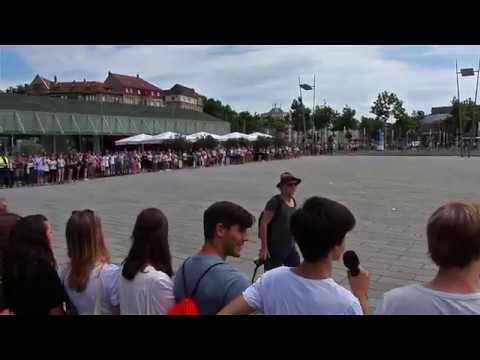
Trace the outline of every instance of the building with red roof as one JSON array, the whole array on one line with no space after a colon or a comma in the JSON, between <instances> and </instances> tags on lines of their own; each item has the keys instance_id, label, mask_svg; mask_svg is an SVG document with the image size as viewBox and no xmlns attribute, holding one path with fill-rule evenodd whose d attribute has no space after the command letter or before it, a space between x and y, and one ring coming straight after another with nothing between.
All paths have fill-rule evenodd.
<instances>
[{"instance_id":1,"label":"building with red roof","mask_svg":"<svg viewBox=\"0 0 480 360\"><path fill-rule=\"evenodd\" d=\"M150 106L155 106L160 107L164 106L163 93L161 89L141 78L138 74L135 76L131 76L116 74L109 72L108 76L104 82L105 85L111 87L116 92L122 94L123 102L125 104L134 104L136 105L140 104Z\"/></svg>"}]
</instances>

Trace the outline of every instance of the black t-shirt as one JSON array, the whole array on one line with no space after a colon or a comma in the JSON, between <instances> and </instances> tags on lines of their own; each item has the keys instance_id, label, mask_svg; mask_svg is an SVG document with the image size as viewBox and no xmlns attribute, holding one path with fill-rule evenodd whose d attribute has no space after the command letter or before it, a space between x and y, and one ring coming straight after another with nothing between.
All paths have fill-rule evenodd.
<instances>
[{"instance_id":1,"label":"black t-shirt","mask_svg":"<svg viewBox=\"0 0 480 360\"><path fill-rule=\"evenodd\" d=\"M267 243L269 252L272 257L281 256L285 256L291 251L294 246L293 238L290 232L290 217L296 209L296 203L294 199L295 206L293 207L288 206L280 196L273 196L267 203L265 209L274 213L274 217L268 227L267 237L268 239Z\"/></svg>"},{"instance_id":2,"label":"black t-shirt","mask_svg":"<svg viewBox=\"0 0 480 360\"><path fill-rule=\"evenodd\" d=\"M21 270L21 274L15 282L11 280L9 274L4 273L4 287L7 307L18 315L48 315L50 310L63 305L66 300L66 294L55 268L45 261L36 261L26 264Z\"/></svg>"}]
</instances>

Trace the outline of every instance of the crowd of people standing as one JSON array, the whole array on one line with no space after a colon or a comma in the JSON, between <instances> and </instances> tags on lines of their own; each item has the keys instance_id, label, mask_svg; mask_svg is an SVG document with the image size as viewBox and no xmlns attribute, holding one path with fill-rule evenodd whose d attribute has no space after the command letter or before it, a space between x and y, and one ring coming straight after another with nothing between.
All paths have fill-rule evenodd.
<instances>
[{"instance_id":1,"label":"crowd of people standing","mask_svg":"<svg viewBox=\"0 0 480 360\"><path fill-rule=\"evenodd\" d=\"M14 156L0 155L0 187L36 186L50 184L62 184L102 177L127 175L166 170L174 170L186 167L196 168L200 167L223 166L261 160L285 159L300 156L300 148L291 146L273 147L256 150L252 147L242 147L227 149L220 147L213 149L200 149L193 151L175 151L171 149L159 151L147 150L149 151L131 150L107 152L100 154L94 152L61 154L48 154L28 155L18 154Z\"/></svg>"}]
</instances>

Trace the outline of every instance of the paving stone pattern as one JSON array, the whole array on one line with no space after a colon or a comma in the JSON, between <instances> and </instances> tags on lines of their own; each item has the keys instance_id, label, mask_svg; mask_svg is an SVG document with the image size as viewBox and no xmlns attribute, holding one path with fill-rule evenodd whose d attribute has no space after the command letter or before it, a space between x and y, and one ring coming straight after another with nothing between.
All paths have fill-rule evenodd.
<instances>
[{"instance_id":1,"label":"paving stone pattern","mask_svg":"<svg viewBox=\"0 0 480 360\"><path fill-rule=\"evenodd\" d=\"M238 166L182 170L85 181L76 184L0 190L0 196L6 197L12 210L22 215L40 213L47 216L53 225L56 238L54 248L60 263L66 261L65 224L72 210L88 208L94 210L101 216L104 230L115 263L120 263L127 253L130 243L130 235L137 215L144 207L158 207L164 211L170 222L170 243L174 259L174 268L178 267L184 259L197 251L203 243L202 215L204 210L215 201L231 200L245 207L257 217L268 199L276 192L275 186L281 172L288 170L303 179L296 196L299 203L311 195L325 196L346 204L356 216L357 225L347 239L347 249L353 249L359 254L362 264L371 274L370 298L372 308L382 294L389 289L407 284L426 281L434 274L436 269L427 255L425 228L428 217L437 207L449 200L478 200L478 181L480 177L480 158L436 157L319 156L280 161L254 163ZM251 277L259 245L256 223L242 257L230 260ZM333 277L347 287L346 273L342 263L336 263Z\"/></svg>"}]
</instances>

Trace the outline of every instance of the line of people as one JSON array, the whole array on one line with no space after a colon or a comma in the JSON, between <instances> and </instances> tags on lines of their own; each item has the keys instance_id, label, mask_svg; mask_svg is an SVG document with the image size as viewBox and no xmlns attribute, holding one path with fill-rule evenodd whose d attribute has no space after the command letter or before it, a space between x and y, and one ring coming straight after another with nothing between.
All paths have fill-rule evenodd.
<instances>
[{"instance_id":1,"label":"line of people","mask_svg":"<svg viewBox=\"0 0 480 360\"><path fill-rule=\"evenodd\" d=\"M250 161L263 160L284 159L300 156L299 148L286 146L279 148L270 148L255 150L251 147L242 147L227 149L221 147L212 150L206 149L201 149L194 151L174 151L170 149L163 151L129 151L107 152L103 154L88 153L53 154L49 155L45 154L29 156L18 154L14 156L8 156L0 153L0 187L11 187L53 184L61 184L102 177L118 176L165 170L173 170L185 167L200 167L223 166L231 164L243 164Z\"/></svg>"},{"instance_id":2,"label":"line of people","mask_svg":"<svg viewBox=\"0 0 480 360\"><path fill-rule=\"evenodd\" d=\"M308 199L288 216L284 207L296 208L292 193L301 180L290 174L283 174L279 183L281 207L269 201L260 221L260 237L266 237L267 241L262 240L261 257L269 262L263 275L252 284L246 275L227 262L227 257L239 257L255 220L253 215L237 204L225 201L213 203L203 215L204 244L196 254L186 260L174 274L168 238L168 220L160 209L153 208L145 209L137 217L132 234L132 244L127 256L120 266L111 263L109 252L104 239L100 217L92 210L73 211L67 223L66 238L69 263L58 267L52 251L53 235L48 221L43 215L20 216L9 213L0 202L0 266L2 277L0 312L19 314L95 314L160 315L169 314L187 300L192 300L200 315L215 315L249 314L256 311L269 315L356 315L369 314L368 290L370 277L364 268L355 276L347 272L351 291L337 284L333 278L333 263L341 258L346 246L345 237L355 228L356 218L346 206L332 200L315 196ZM375 314L421 314L425 315L480 314L480 205L454 202L443 205L432 214L427 225L428 250L431 258L438 267L438 272L431 281L387 291L376 306ZM280 240L267 235L274 221L286 220L293 242L287 236ZM299 248L303 260L296 254L295 245Z\"/></svg>"}]
</instances>

